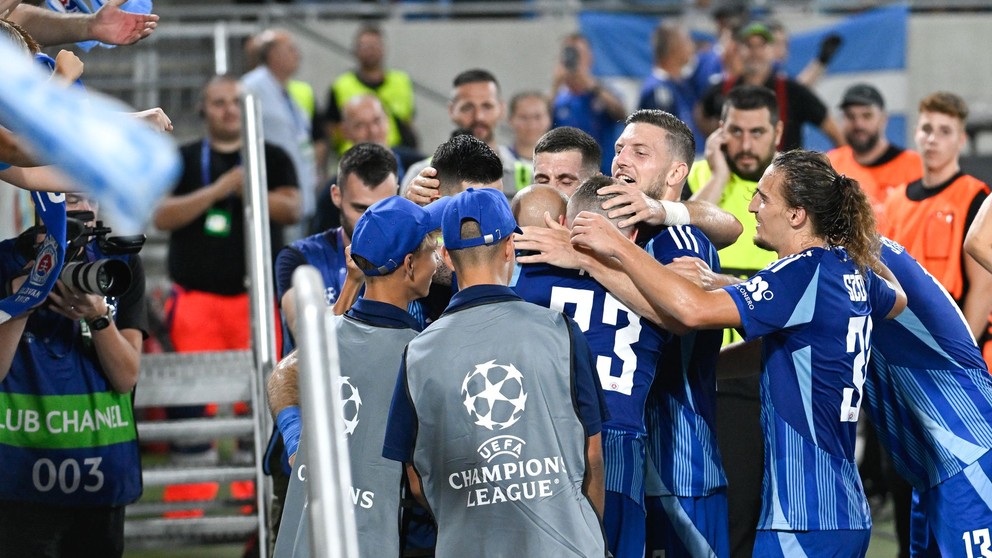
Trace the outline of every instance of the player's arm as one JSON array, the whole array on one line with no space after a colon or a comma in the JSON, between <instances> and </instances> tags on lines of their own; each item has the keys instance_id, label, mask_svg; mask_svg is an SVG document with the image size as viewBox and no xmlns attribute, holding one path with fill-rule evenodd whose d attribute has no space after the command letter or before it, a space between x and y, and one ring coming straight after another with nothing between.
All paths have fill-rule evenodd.
<instances>
[{"instance_id":1,"label":"player's arm","mask_svg":"<svg viewBox=\"0 0 992 558\"><path fill-rule=\"evenodd\" d=\"M731 275L717 273L713 272L707 263L699 257L681 256L674 259L671 263L666 265L667 268L677 273L707 291L719 289L723 287L737 284L743 282L741 278Z\"/></svg>"},{"instance_id":2,"label":"player's arm","mask_svg":"<svg viewBox=\"0 0 992 558\"><path fill-rule=\"evenodd\" d=\"M743 231L743 227L736 217L713 204L695 201L685 202L652 199L631 184L614 184L597 190L598 195L618 194L603 203L602 208L609 211L607 215L611 218L624 217L617 225L622 228L642 222L653 226L665 226L691 224L699 228L719 248L734 244Z\"/></svg>"},{"instance_id":3,"label":"player's arm","mask_svg":"<svg viewBox=\"0 0 992 558\"><path fill-rule=\"evenodd\" d=\"M761 337L750 341L740 341L722 347L717 364L717 379L728 379L746 377L759 374L762 369L761 351L762 343Z\"/></svg>"},{"instance_id":4,"label":"player's arm","mask_svg":"<svg viewBox=\"0 0 992 558\"><path fill-rule=\"evenodd\" d=\"M968 290L963 302L962 311L975 338L979 339L985 331L988 321L989 315L992 310L992 275L974 258L968 254L963 254L964 269L968 286Z\"/></svg>"},{"instance_id":5,"label":"player's arm","mask_svg":"<svg viewBox=\"0 0 992 558\"><path fill-rule=\"evenodd\" d=\"M906 307L908 302L907 296L898 280L888 267L879 260L873 270L876 275L882 278L887 286L894 291L895 298L892 306L884 317L886 319L892 319L899 315Z\"/></svg>"},{"instance_id":6,"label":"player's arm","mask_svg":"<svg viewBox=\"0 0 992 558\"><path fill-rule=\"evenodd\" d=\"M982 203L978 212L967 232L964 244L964 251L988 271L992 274L992 197L987 197Z\"/></svg>"},{"instance_id":7,"label":"player's arm","mask_svg":"<svg viewBox=\"0 0 992 558\"><path fill-rule=\"evenodd\" d=\"M427 501L424 495L420 477L412 463L405 463L405 468L410 489L410 494L424 509L430 509Z\"/></svg>"},{"instance_id":8,"label":"player's arm","mask_svg":"<svg viewBox=\"0 0 992 558\"><path fill-rule=\"evenodd\" d=\"M350 245L345 248L345 258L347 271L345 281L341 288L339 295L333 306L333 311L335 315L341 315L346 313L354 304L357 300L362 287L364 284L364 274L357 266L351 257Z\"/></svg>"},{"instance_id":9,"label":"player's arm","mask_svg":"<svg viewBox=\"0 0 992 558\"><path fill-rule=\"evenodd\" d=\"M833 118L828 113L821 122L818 127L830 140L834 146L841 146L846 145L846 141L844 137Z\"/></svg>"},{"instance_id":10,"label":"player's arm","mask_svg":"<svg viewBox=\"0 0 992 558\"><path fill-rule=\"evenodd\" d=\"M602 520L605 507L605 467L602 452L601 432L586 439L586 470L583 482L583 492L589 499L598 516Z\"/></svg>"},{"instance_id":11,"label":"player's arm","mask_svg":"<svg viewBox=\"0 0 992 558\"><path fill-rule=\"evenodd\" d=\"M298 352L294 350L281 360L274 369L267 383L267 392L270 411L282 436L290 464L293 464L300 443L302 423L299 405L298 372Z\"/></svg>"},{"instance_id":12,"label":"player's arm","mask_svg":"<svg viewBox=\"0 0 992 558\"><path fill-rule=\"evenodd\" d=\"M244 178L244 171L241 166L237 166L220 175L214 182L204 187L198 188L188 194L168 196L160 204L153 216L153 222L156 228L165 231L173 231L186 226L205 213L216 203L226 198L231 194L240 195Z\"/></svg>"},{"instance_id":13,"label":"player's arm","mask_svg":"<svg viewBox=\"0 0 992 558\"><path fill-rule=\"evenodd\" d=\"M602 260L615 259L648 301L662 312L666 312L682 325L691 329L707 329L723 327L738 327L742 324L739 311L729 294L722 290L706 291L657 262L652 256L626 238L603 216L583 211L573 220L572 237L573 244L587 248Z\"/></svg>"},{"instance_id":14,"label":"player's arm","mask_svg":"<svg viewBox=\"0 0 992 558\"><path fill-rule=\"evenodd\" d=\"M689 332L689 329L650 302L616 261L603 261L590 254L582 254L578 255L579 266L611 293L616 298L637 315L677 335L683 335Z\"/></svg>"},{"instance_id":15,"label":"player's arm","mask_svg":"<svg viewBox=\"0 0 992 558\"><path fill-rule=\"evenodd\" d=\"M7 18L21 25L39 44L46 46L92 40L118 45L126 45L134 43L150 35L156 27L159 16L152 14L138 14L121 11L120 7L126 0L107 0L109 1L94 14L65 14L25 4L18 5Z\"/></svg>"}]
</instances>

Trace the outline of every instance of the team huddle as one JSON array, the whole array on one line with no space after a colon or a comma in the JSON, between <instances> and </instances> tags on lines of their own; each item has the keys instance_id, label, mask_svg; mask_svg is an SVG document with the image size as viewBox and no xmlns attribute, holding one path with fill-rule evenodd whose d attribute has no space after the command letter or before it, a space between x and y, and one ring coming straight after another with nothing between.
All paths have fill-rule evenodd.
<instances>
[{"instance_id":1,"label":"team huddle","mask_svg":"<svg viewBox=\"0 0 992 558\"><path fill-rule=\"evenodd\" d=\"M729 556L727 479L717 441L716 379L759 376L764 463L754 556L863 556L868 548L872 518L855 462L856 427L863 408L872 419L896 469L915 488L913 542L917 555L970 556L987 541L992 521L992 382L973 336L950 294L900 245L879 235L872 202L855 180L837 172L824 154L797 149L741 162L732 170L758 170L747 199L754 247L772 252L770 264L745 278L721 273L721 248L734 243L742 224L711 203L681 200L696 150L692 132L681 120L661 110L640 110L629 116L615 149L612 178L596 174L599 152L591 138L572 128L552 129L536 146L538 154L583 153L578 188L556 188L552 180L523 189L508 203L498 156L481 141L465 134L447 141L405 194L376 201L353 224L346 278L335 311L345 409L359 545L363 556L395 555L421 542L409 527L414 499L436 523L437 556ZM296 359L290 354L277 368L268 386L289 469L300 443L299 401L288 395L296 385ZM745 121L756 114L780 133L773 91L744 85L728 93L723 121ZM450 296L441 316L424 327L417 310L439 288ZM342 175L351 156L390 157L360 144L342 158ZM724 327L736 330L742 341L724 344Z\"/></svg>"}]
</instances>

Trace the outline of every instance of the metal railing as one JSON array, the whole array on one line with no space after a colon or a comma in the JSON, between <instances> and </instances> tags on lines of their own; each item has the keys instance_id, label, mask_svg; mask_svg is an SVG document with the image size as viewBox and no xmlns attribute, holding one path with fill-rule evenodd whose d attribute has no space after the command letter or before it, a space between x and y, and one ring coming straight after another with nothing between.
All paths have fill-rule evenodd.
<instances>
[{"instance_id":1,"label":"metal railing","mask_svg":"<svg viewBox=\"0 0 992 558\"><path fill-rule=\"evenodd\" d=\"M301 405L303 420L303 443L307 449L309 513L310 557L358 557L357 537L352 506L346 495L352 484L348 446L343 433L341 401L338 392L341 380L336 336L330 322L331 312L324 300L324 284L318 271L310 266L302 266L293 273L293 286L298 313L299 373Z\"/></svg>"}]
</instances>

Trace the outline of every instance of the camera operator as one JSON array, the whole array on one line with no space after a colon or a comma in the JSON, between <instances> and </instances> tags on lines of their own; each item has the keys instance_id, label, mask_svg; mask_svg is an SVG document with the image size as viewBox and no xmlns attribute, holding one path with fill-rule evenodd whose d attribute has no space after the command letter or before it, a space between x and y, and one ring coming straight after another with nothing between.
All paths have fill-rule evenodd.
<instances>
[{"instance_id":1,"label":"camera operator","mask_svg":"<svg viewBox=\"0 0 992 558\"><path fill-rule=\"evenodd\" d=\"M0 460L5 472L0 491L0 554L14 556L87 556L118 557L123 554L124 506L136 500L142 492L141 472L131 394L138 377L141 342L147 328L143 269L138 255L113 255L93 238L80 237L85 244L71 243L65 261L90 262L115 258L128 264L132 281L120 297L91 294L60 280L46 301L24 317L16 317L0 326L0 343L5 348L11 345L11 332L24 328L10 366L0 368ZM10 293L23 282L23 270L32 258L18 249L17 238L0 242L0 285ZM75 211L98 212L98 202L81 194L66 194L66 207L69 217Z\"/></svg>"}]
</instances>

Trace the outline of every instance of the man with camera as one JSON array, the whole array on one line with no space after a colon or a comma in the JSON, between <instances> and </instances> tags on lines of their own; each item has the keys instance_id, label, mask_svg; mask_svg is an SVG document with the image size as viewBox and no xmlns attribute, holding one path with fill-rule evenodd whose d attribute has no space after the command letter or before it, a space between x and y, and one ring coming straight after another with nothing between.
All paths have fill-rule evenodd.
<instances>
[{"instance_id":1,"label":"man with camera","mask_svg":"<svg viewBox=\"0 0 992 558\"><path fill-rule=\"evenodd\" d=\"M111 557L123 555L124 506L141 496L141 472L131 394L138 377L141 343L147 329L143 267L137 254L140 240L106 238L110 231L95 219L98 202L81 194L65 195L69 223L65 259L77 272L63 272L53 292L26 317L13 318L0 336L7 340L21 330L11 364L0 369L0 461L4 466L5 481L0 484L0 550L11 556L65 556L71 553ZM12 293L28 278L23 272L30 261L48 255L36 245L39 230L35 229L0 244L0 286ZM109 261L122 261L129 272L115 271ZM89 267L72 266L76 263L94 263Z\"/></svg>"},{"instance_id":2,"label":"man with camera","mask_svg":"<svg viewBox=\"0 0 992 558\"><path fill-rule=\"evenodd\" d=\"M564 39L559 61L554 72L552 87L553 107L553 128L561 126L571 126L581 129L595 138L603 153L612 153L614 143L622 128L627 111L618 95L601 84L592 74L593 56L588 40L581 33L574 33ZM611 171L611 160L607 158L602 164L602 173L608 175Z\"/></svg>"}]
</instances>

